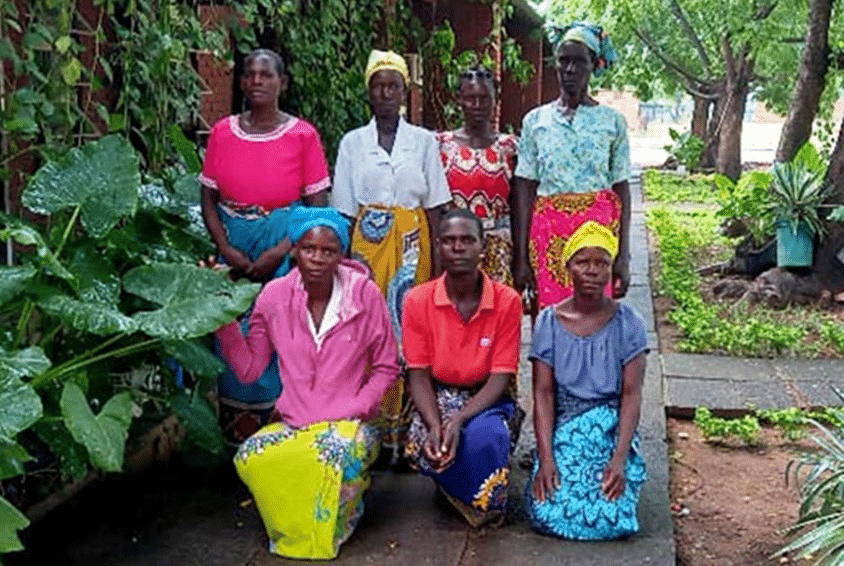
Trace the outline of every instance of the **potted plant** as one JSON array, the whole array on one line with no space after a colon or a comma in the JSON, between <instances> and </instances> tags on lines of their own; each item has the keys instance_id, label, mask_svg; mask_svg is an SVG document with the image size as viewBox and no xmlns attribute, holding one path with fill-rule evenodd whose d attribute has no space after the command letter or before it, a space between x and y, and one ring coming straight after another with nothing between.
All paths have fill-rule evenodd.
<instances>
[{"instance_id":1,"label":"potted plant","mask_svg":"<svg viewBox=\"0 0 844 566\"><path fill-rule=\"evenodd\" d=\"M772 181L772 173L756 170L750 170L743 173L737 183L725 176L718 174L714 174L714 183L717 190L720 207L715 214L722 218L722 231L729 237L737 238L743 237L736 247L733 265L741 271L753 277L776 265L773 216L769 208L769 187Z\"/></svg>"},{"instance_id":2,"label":"potted plant","mask_svg":"<svg viewBox=\"0 0 844 566\"><path fill-rule=\"evenodd\" d=\"M825 169L815 148L808 142L801 149L792 161L775 163L772 169L771 201L770 208L776 219L777 243L777 261L779 266L804 267L812 265L813 241L815 235L822 237L824 233L824 226L819 211L829 194L829 189L824 180Z\"/></svg>"}]
</instances>

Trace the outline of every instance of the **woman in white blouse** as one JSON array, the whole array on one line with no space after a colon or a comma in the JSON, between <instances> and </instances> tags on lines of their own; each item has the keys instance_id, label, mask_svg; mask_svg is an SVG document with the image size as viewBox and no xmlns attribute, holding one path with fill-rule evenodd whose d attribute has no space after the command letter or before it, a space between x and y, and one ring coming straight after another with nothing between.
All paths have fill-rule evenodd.
<instances>
[{"instance_id":1,"label":"woman in white blouse","mask_svg":"<svg viewBox=\"0 0 844 566\"><path fill-rule=\"evenodd\" d=\"M401 307L404 295L413 285L426 281L437 274L432 249L440 213L451 197L443 169L437 141L432 132L407 123L400 114L409 80L408 68L403 58L395 53L375 50L370 54L365 75L373 118L367 125L348 132L340 141L330 203L342 213L354 220L351 256L370 265L375 281L385 295L396 334L400 340ZM403 389L400 382L386 395L383 406L388 423L384 444L398 446Z\"/></svg>"}]
</instances>

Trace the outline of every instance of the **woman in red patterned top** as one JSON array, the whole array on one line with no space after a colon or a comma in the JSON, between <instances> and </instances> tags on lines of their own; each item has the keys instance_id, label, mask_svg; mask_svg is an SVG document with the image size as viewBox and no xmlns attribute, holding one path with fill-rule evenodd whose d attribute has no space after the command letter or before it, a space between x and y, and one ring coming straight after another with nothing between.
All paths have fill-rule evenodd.
<instances>
[{"instance_id":1,"label":"woman in red patterned top","mask_svg":"<svg viewBox=\"0 0 844 566\"><path fill-rule=\"evenodd\" d=\"M518 147L517 137L500 133L493 128L490 120L494 108L496 88L491 72L480 66L463 71L460 77L457 98L464 115L464 125L455 131L438 133L443 163L455 207L470 209L483 221L485 237L482 268L492 279L513 286L512 272L511 197L511 183Z\"/></svg>"}]
</instances>

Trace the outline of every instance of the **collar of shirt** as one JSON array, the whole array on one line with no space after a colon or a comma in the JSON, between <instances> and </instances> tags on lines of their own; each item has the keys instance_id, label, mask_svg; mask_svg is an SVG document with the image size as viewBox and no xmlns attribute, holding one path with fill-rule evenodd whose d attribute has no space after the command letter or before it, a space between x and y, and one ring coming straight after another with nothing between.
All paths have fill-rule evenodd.
<instances>
[{"instance_id":1,"label":"collar of shirt","mask_svg":"<svg viewBox=\"0 0 844 566\"><path fill-rule=\"evenodd\" d=\"M469 321L470 322L475 319L481 310L494 310L495 306L494 291L492 281L486 274L481 271L483 280L481 297L478 308ZM446 275L445 273L436 279L433 297L434 303L436 307L445 307L450 306L456 309L448 296L445 284L445 279Z\"/></svg>"},{"instance_id":2,"label":"collar of shirt","mask_svg":"<svg viewBox=\"0 0 844 566\"><path fill-rule=\"evenodd\" d=\"M332 291L329 300L327 304L319 330L317 330L312 316L309 310L306 310L306 315L308 326L319 352L327 334L340 320L340 309L343 293L341 278L336 273L333 280Z\"/></svg>"},{"instance_id":3,"label":"collar of shirt","mask_svg":"<svg viewBox=\"0 0 844 566\"><path fill-rule=\"evenodd\" d=\"M382 162L391 162L402 157L402 153L406 151L413 151L415 146L411 130L404 118L400 114L392 150L389 154L378 142L378 135L377 126L374 116L367 125L366 142L369 147L368 153L380 156Z\"/></svg>"}]
</instances>

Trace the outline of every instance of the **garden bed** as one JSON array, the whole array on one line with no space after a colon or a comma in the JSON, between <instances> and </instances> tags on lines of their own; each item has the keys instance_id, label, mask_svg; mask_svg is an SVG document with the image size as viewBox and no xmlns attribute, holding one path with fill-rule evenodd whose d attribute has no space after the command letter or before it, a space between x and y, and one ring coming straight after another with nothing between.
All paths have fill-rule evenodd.
<instances>
[{"instance_id":1,"label":"garden bed","mask_svg":"<svg viewBox=\"0 0 844 566\"><path fill-rule=\"evenodd\" d=\"M677 565L682 566L768 566L782 563L781 558L771 556L788 542L782 531L796 522L800 500L799 489L792 483L786 483L784 472L788 464L808 442L804 440L795 443L784 439L778 430L763 428L761 432L761 444L753 447L720 445L705 442L698 428L688 420L668 419L669 452L671 469L670 493L675 515L675 539L677 547ZM790 557L786 563L810 564L806 561L793 561Z\"/></svg>"},{"instance_id":2,"label":"garden bed","mask_svg":"<svg viewBox=\"0 0 844 566\"><path fill-rule=\"evenodd\" d=\"M654 306L661 351L717 354L756 357L844 358L844 306L828 300L776 309L746 297L716 298L713 289L718 284L752 284L752 278L718 273L698 274L698 269L728 262L739 240L722 235L720 227L725 218L717 212L721 207L715 201L711 178L702 176L692 177L682 182L670 175L648 172L645 176L645 192L647 201L647 221L651 246L651 272L655 291Z\"/></svg>"},{"instance_id":3,"label":"garden bed","mask_svg":"<svg viewBox=\"0 0 844 566\"><path fill-rule=\"evenodd\" d=\"M648 172L645 176L654 311L661 352L685 352L755 357L844 358L844 306L829 300L775 309L740 292L753 278L715 269L699 274L700 268L728 263L739 240L724 236L720 228L725 216L716 214L723 206L709 176L686 178ZM698 426L692 421L669 418L668 423L671 503L674 514L678 566L765 566L777 564L811 564L792 555L773 556L795 538L784 533L797 522L802 495L793 476L786 481L787 466L813 445L808 439L788 440L779 429L764 425L758 433L758 444L749 446L740 441L707 442ZM739 290L730 298L716 298L715 287L727 285Z\"/></svg>"}]
</instances>

